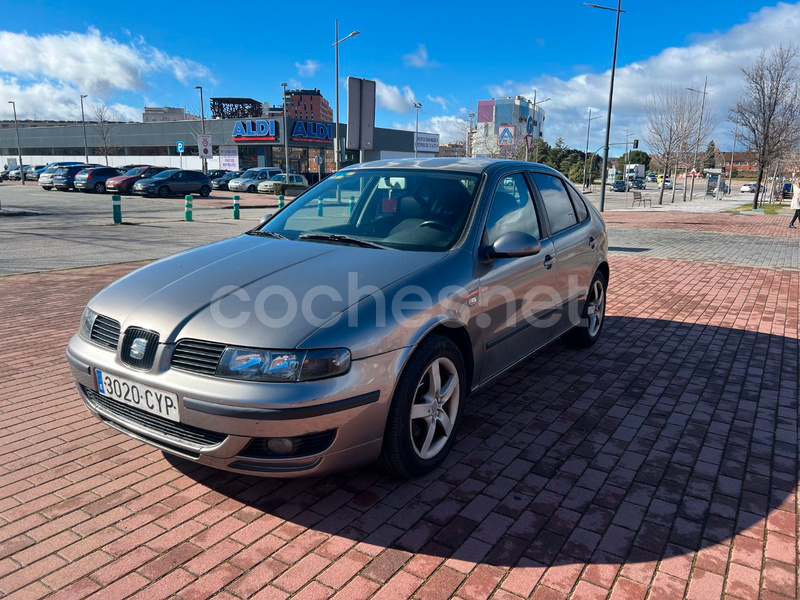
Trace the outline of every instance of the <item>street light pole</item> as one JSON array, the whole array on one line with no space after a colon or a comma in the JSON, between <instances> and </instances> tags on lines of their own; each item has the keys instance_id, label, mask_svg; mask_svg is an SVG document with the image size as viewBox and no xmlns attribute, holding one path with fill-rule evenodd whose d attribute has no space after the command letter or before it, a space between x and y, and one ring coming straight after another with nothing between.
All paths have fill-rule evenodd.
<instances>
[{"instance_id":1,"label":"street light pole","mask_svg":"<svg viewBox=\"0 0 800 600\"><path fill-rule=\"evenodd\" d=\"M87 95L80 95L82 120L83 130L84 146L85 152L85 163L88 164L88 149L86 131L86 124L85 119L83 99L89 96Z\"/></svg>"},{"instance_id":2,"label":"street light pole","mask_svg":"<svg viewBox=\"0 0 800 600\"><path fill-rule=\"evenodd\" d=\"M414 157L417 158L417 149L418 127L418 119L419 111L422 107L422 103L414 102L414 107L416 110L415 131L414 142Z\"/></svg>"},{"instance_id":3,"label":"street light pole","mask_svg":"<svg viewBox=\"0 0 800 600\"><path fill-rule=\"evenodd\" d=\"M591 121L596 119L601 118L602 115L598 115L592 118L592 110L593 109L589 108L589 116L587 122L587 133L586 146L584 166L583 175L583 186L584 192L587 188L587 175L588 153L590 134L590 129Z\"/></svg>"},{"instance_id":4,"label":"street light pole","mask_svg":"<svg viewBox=\"0 0 800 600\"><path fill-rule=\"evenodd\" d=\"M699 149L700 140L702 133L702 128L704 108L705 100L708 93L707 90L707 82L708 78L706 75L703 92L692 88L686 88L687 90L702 94L701 111L700 116L693 163L693 168L694 172L691 184L690 195L690 202L693 198L693 191L697 168L697 156Z\"/></svg>"},{"instance_id":5,"label":"street light pole","mask_svg":"<svg viewBox=\"0 0 800 600\"><path fill-rule=\"evenodd\" d=\"M17 118L16 111L15 101L8 101L8 103L12 104L15 126L15 130L16 138L18 149L18 155L20 175L21 180L23 185L25 185L25 174L23 169L21 149L18 130L18 122Z\"/></svg>"},{"instance_id":6,"label":"street light pole","mask_svg":"<svg viewBox=\"0 0 800 600\"><path fill-rule=\"evenodd\" d=\"M281 84L283 88L283 133L285 157L285 182L288 186L289 180L289 163L288 140L289 135L288 132L288 125L286 107L286 90L288 83L283 81Z\"/></svg>"},{"instance_id":7,"label":"street light pole","mask_svg":"<svg viewBox=\"0 0 800 600\"><path fill-rule=\"evenodd\" d=\"M360 34L360 31L356 30L340 40L338 37L338 18L335 21L335 41L333 45L335 49L335 139L334 148L335 170L337 171L340 169L341 155L339 131L339 44L348 39Z\"/></svg>"},{"instance_id":8,"label":"street light pole","mask_svg":"<svg viewBox=\"0 0 800 600\"><path fill-rule=\"evenodd\" d=\"M470 112L469 115L470 119L469 124L469 128L467 134L466 146L465 157L472 157L472 138L473 124L472 122L475 116L475 112Z\"/></svg>"},{"instance_id":9,"label":"street light pole","mask_svg":"<svg viewBox=\"0 0 800 600\"><path fill-rule=\"evenodd\" d=\"M541 132L541 122L536 111L537 105L543 104L551 99L549 97L543 100L537 101L536 96L538 90L535 90L533 106L533 114L536 119L536 137L537 141L536 146L534 152L534 162L538 162L538 154L539 146L538 139L540 139L539 133Z\"/></svg>"},{"instance_id":10,"label":"street light pole","mask_svg":"<svg viewBox=\"0 0 800 600\"><path fill-rule=\"evenodd\" d=\"M603 213L604 207L607 178L607 171L609 159L610 132L612 112L613 95L619 32L620 15L624 12L621 8L621 0L618 0L618 6L616 9L595 4L583 3L586 5L595 8L616 11L616 20L614 44L609 94L608 107L606 126L604 152L600 194L599 210Z\"/></svg>"},{"instance_id":11,"label":"street light pole","mask_svg":"<svg viewBox=\"0 0 800 600\"><path fill-rule=\"evenodd\" d=\"M205 125L204 110L203 89L200 85L194 87L200 91L201 113L201 125L202 133L204 136L206 132ZM204 174L207 174L207 159L202 157L202 170Z\"/></svg>"}]
</instances>

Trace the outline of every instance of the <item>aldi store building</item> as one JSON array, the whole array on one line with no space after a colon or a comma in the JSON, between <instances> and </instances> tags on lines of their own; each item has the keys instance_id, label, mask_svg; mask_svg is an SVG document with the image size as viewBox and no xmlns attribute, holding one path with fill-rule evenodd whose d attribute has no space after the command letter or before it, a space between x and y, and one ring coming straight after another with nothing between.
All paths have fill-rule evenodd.
<instances>
[{"instance_id":1,"label":"aldi store building","mask_svg":"<svg viewBox=\"0 0 800 600\"><path fill-rule=\"evenodd\" d=\"M145 164L201 170L202 161L198 153L197 136L203 132L200 120L150 123L86 123L86 147L84 143L84 130L81 123L58 126L27 127L20 121L19 138L23 164L42 165L61 160L82 160L87 147L89 162L114 166ZM304 174L314 183L321 175L335 171L333 149L334 123L288 119L288 141L284 136L283 119L262 118L245 120L225 119L210 119L205 121L205 133L211 136L214 156L208 160L208 168L231 168L233 159L238 159L238 167L275 166L286 169L285 144L288 143L288 161L290 172ZM374 128L373 149L364 151L363 161L414 156L414 131ZM18 164L16 135L12 124L0 130L0 159L5 165ZM419 156L434 156L438 150L438 139L435 134L420 134ZM358 150L344 150L340 162L343 167L361 161ZM339 128L342 139L346 139L347 126L341 123ZM184 154L178 152L179 142L183 142Z\"/></svg>"}]
</instances>

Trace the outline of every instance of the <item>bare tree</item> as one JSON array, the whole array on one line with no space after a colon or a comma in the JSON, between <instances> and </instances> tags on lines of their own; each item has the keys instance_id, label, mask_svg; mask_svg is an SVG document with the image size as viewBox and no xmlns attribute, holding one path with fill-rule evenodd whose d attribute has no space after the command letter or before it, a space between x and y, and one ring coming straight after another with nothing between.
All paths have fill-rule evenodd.
<instances>
[{"instance_id":1,"label":"bare tree","mask_svg":"<svg viewBox=\"0 0 800 600\"><path fill-rule=\"evenodd\" d=\"M669 86L653 92L645 104L645 119L644 136L654 156L658 157L657 163L663 164L666 176L671 173L670 169L676 166L680 159L685 159L684 153L697 134L701 103L699 99L688 95L684 89L676 86ZM661 186L658 203L663 205L664 186Z\"/></svg>"},{"instance_id":2,"label":"bare tree","mask_svg":"<svg viewBox=\"0 0 800 600\"><path fill-rule=\"evenodd\" d=\"M95 126L95 130L99 141L98 151L104 158L107 166L109 163L109 155L114 154L118 148L115 142L113 114L109 108L104 102L95 106L93 111L97 122Z\"/></svg>"},{"instance_id":3,"label":"bare tree","mask_svg":"<svg viewBox=\"0 0 800 600\"><path fill-rule=\"evenodd\" d=\"M770 164L774 164L796 149L800 140L800 90L797 79L798 71L794 62L799 50L796 45L785 47L781 45L767 56L763 51L753 67L741 69L745 77L745 87L742 95L729 111L729 119L739 126L739 132L746 144L755 154L758 167L757 187L753 202L753 209L757 208L765 169Z\"/></svg>"}]
</instances>

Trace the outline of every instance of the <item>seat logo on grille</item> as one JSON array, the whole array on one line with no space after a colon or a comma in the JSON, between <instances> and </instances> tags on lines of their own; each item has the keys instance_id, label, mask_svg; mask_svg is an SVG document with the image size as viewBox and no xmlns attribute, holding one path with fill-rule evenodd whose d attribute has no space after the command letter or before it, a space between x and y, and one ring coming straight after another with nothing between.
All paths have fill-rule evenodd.
<instances>
[{"instance_id":1,"label":"seat logo on grille","mask_svg":"<svg viewBox=\"0 0 800 600\"><path fill-rule=\"evenodd\" d=\"M130 348L129 355L131 359L140 360L144 357L147 346L147 340L143 338L135 338L132 343Z\"/></svg>"}]
</instances>

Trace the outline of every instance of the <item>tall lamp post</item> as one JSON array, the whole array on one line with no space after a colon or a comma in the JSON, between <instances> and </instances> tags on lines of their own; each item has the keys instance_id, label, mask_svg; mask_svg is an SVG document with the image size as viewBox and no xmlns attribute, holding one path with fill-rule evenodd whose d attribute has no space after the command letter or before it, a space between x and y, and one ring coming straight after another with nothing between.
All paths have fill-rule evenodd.
<instances>
[{"instance_id":1,"label":"tall lamp post","mask_svg":"<svg viewBox=\"0 0 800 600\"><path fill-rule=\"evenodd\" d=\"M536 89L534 95L533 110L533 114L536 119L537 124L537 128L536 130L537 134L541 131L541 123L538 117L536 110L537 105L540 105L550 100L549 97L543 100L537 100L536 97L537 91ZM538 154L539 144L538 142L539 136L537 135L537 142L536 147L534 151L534 162L538 162Z\"/></svg>"},{"instance_id":2,"label":"tall lamp post","mask_svg":"<svg viewBox=\"0 0 800 600\"><path fill-rule=\"evenodd\" d=\"M21 148L20 143L18 129L18 123L17 119L15 101L8 101L8 103L12 104L15 126L15 131L18 150L18 156L20 173L20 177L23 185L25 185L25 175L22 162Z\"/></svg>"},{"instance_id":3,"label":"tall lamp post","mask_svg":"<svg viewBox=\"0 0 800 600\"><path fill-rule=\"evenodd\" d=\"M335 41L333 45L335 49L335 139L334 148L335 168L337 172L340 167L341 153L339 131L339 44L348 39L360 34L360 31L356 30L340 40L338 37L338 18L335 21Z\"/></svg>"},{"instance_id":4,"label":"tall lamp post","mask_svg":"<svg viewBox=\"0 0 800 600\"><path fill-rule=\"evenodd\" d=\"M590 129L591 121L596 119L601 118L602 115L598 115L592 118L592 110L593 109L589 108L589 114L587 122L587 135L585 157L583 175L583 189L586 190L587 188L587 175L588 153L590 134Z\"/></svg>"},{"instance_id":5,"label":"tall lamp post","mask_svg":"<svg viewBox=\"0 0 800 600\"><path fill-rule=\"evenodd\" d=\"M708 78L706 75L705 79L703 91L698 90L691 88L686 88L687 90L702 94L701 110L695 149L693 163L693 169L694 171L691 184L690 195L690 200L693 200L693 191L697 168L697 157L699 150L700 141L702 134L702 128L704 109L705 99L708 94L707 89L707 82Z\"/></svg>"},{"instance_id":6,"label":"tall lamp post","mask_svg":"<svg viewBox=\"0 0 800 600\"><path fill-rule=\"evenodd\" d=\"M83 99L88 97L88 95L80 95L81 107L82 122L83 130L84 146L85 154L85 163L87 164L89 163L88 158L88 149L86 131L86 126L84 110L84 106Z\"/></svg>"},{"instance_id":7,"label":"tall lamp post","mask_svg":"<svg viewBox=\"0 0 800 600\"><path fill-rule=\"evenodd\" d=\"M417 158L417 145L418 131L419 111L422 107L422 103L414 102L414 107L416 111L415 129L414 144L414 157Z\"/></svg>"},{"instance_id":8,"label":"tall lamp post","mask_svg":"<svg viewBox=\"0 0 800 600\"><path fill-rule=\"evenodd\" d=\"M205 135L206 131L205 127L204 108L203 90L202 86L197 85L194 89L198 89L200 93L201 111L201 130L203 135ZM202 170L204 174L207 174L207 159L202 157Z\"/></svg>"},{"instance_id":9,"label":"tall lamp post","mask_svg":"<svg viewBox=\"0 0 800 600\"><path fill-rule=\"evenodd\" d=\"M289 163L288 140L289 135L288 131L286 105L286 90L288 83L283 81L281 84L283 88L283 133L285 157L285 181L288 186L289 179Z\"/></svg>"},{"instance_id":10,"label":"tall lamp post","mask_svg":"<svg viewBox=\"0 0 800 600\"><path fill-rule=\"evenodd\" d=\"M624 12L621 8L621 0L618 0L618 8L607 7L595 4L583 3L586 5L595 8L607 10L616 11L616 22L611 74L607 115L605 138L603 164L601 176L601 183L599 209L601 213L604 209L604 205L607 179L607 172L609 159L610 139L610 132L612 112L613 95L619 32L620 15Z\"/></svg>"}]
</instances>

